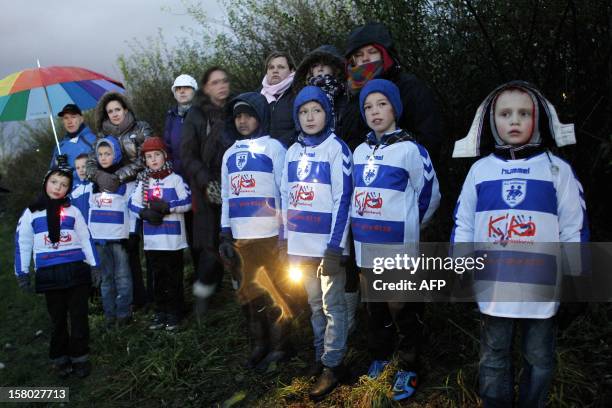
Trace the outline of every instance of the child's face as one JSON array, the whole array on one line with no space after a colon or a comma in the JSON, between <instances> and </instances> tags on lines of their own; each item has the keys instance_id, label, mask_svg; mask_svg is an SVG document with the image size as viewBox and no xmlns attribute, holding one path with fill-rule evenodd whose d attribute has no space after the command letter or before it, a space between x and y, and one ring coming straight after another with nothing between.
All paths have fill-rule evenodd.
<instances>
[{"instance_id":1,"label":"child's face","mask_svg":"<svg viewBox=\"0 0 612 408\"><path fill-rule=\"evenodd\" d=\"M106 168L110 167L113 163L113 154L112 149L108 146L103 145L98 148L97 153L98 162L102 168Z\"/></svg>"},{"instance_id":2,"label":"child's face","mask_svg":"<svg viewBox=\"0 0 612 408\"><path fill-rule=\"evenodd\" d=\"M395 115L392 105L386 96L379 92L373 92L367 96L364 102L364 108L367 124L373 130L377 136L380 136L396 129Z\"/></svg>"},{"instance_id":3,"label":"child's face","mask_svg":"<svg viewBox=\"0 0 612 408\"><path fill-rule=\"evenodd\" d=\"M532 136L534 120L533 117L534 106L530 96L526 93L518 90L506 90L498 96L495 106L495 125L500 138L506 143L510 145L520 146L528 142Z\"/></svg>"},{"instance_id":4,"label":"child's face","mask_svg":"<svg viewBox=\"0 0 612 408\"><path fill-rule=\"evenodd\" d=\"M310 77L322 76L327 75L333 75L333 70L331 66L321 63L316 63L311 67L310 72Z\"/></svg>"},{"instance_id":5,"label":"child's face","mask_svg":"<svg viewBox=\"0 0 612 408\"><path fill-rule=\"evenodd\" d=\"M66 196L68 189L70 185L70 179L62 175L56 173L49 176L45 185L45 190L48 196L52 199L60 199Z\"/></svg>"},{"instance_id":6,"label":"child's face","mask_svg":"<svg viewBox=\"0 0 612 408\"><path fill-rule=\"evenodd\" d=\"M84 180L86 176L86 163L87 159L85 158L75 159L75 166L78 177L82 180Z\"/></svg>"},{"instance_id":7,"label":"child's face","mask_svg":"<svg viewBox=\"0 0 612 408\"><path fill-rule=\"evenodd\" d=\"M257 129L259 125L257 118L246 113L243 112L238 114L235 118L235 125L239 133L244 136L248 136L254 133Z\"/></svg>"},{"instance_id":8,"label":"child's face","mask_svg":"<svg viewBox=\"0 0 612 408\"><path fill-rule=\"evenodd\" d=\"M311 135L317 134L324 129L326 121L326 114L322 106L318 103L314 101L309 102L304 104L299 108L298 113L300 125L304 133Z\"/></svg>"},{"instance_id":9,"label":"child's face","mask_svg":"<svg viewBox=\"0 0 612 408\"><path fill-rule=\"evenodd\" d=\"M157 171L162 167L165 162L165 157L163 152L158 150L154 150L156 151L151 151L145 152L145 159L146 165L150 170Z\"/></svg>"}]
</instances>

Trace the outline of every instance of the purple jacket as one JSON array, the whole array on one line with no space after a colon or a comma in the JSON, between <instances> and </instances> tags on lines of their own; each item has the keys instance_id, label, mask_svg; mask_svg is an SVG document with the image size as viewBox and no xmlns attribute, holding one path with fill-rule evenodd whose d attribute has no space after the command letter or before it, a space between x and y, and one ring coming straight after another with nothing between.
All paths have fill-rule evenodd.
<instances>
[{"instance_id":1,"label":"purple jacket","mask_svg":"<svg viewBox=\"0 0 612 408\"><path fill-rule=\"evenodd\" d=\"M183 124L188 111L183 116L179 115L177 106L175 106L167 112L163 137L165 144L167 145L169 154L172 161L174 171L184 177L180 155L181 135Z\"/></svg>"}]
</instances>

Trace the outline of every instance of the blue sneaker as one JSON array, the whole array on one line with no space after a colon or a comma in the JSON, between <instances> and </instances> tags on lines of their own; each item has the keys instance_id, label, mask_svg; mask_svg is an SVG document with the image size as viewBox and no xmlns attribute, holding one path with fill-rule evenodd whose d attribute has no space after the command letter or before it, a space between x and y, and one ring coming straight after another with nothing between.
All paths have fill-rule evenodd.
<instances>
[{"instance_id":1,"label":"blue sneaker","mask_svg":"<svg viewBox=\"0 0 612 408\"><path fill-rule=\"evenodd\" d=\"M392 390L394 395L393 394L393 399L396 401L411 397L415 393L418 381L417 380L417 376L416 372L399 370L398 371L395 376L394 383Z\"/></svg>"},{"instance_id":2,"label":"blue sneaker","mask_svg":"<svg viewBox=\"0 0 612 408\"><path fill-rule=\"evenodd\" d=\"M374 360L371 364L368 371L368 377L375 379L379 377L381 373L382 373L389 362L390 361L382 360Z\"/></svg>"}]
</instances>

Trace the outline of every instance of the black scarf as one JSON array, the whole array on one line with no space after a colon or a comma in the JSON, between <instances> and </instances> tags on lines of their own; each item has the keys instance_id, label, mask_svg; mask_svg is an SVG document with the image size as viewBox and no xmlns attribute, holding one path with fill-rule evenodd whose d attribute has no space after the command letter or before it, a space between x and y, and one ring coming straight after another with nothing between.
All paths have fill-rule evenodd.
<instances>
[{"instance_id":1,"label":"black scarf","mask_svg":"<svg viewBox=\"0 0 612 408\"><path fill-rule=\"evenodd\" d=\"M323 90L327 96L333 107L336 97L344 92L344 83L337 80L337 78L332 75L326 74L328 75L324 75L312 77L308 80L308 84L311 85L316 86Z\"/></svg>"},{"instance_id":2,"label":"black scarf","mask_svg":"<svg viewBox=\"0 0 612 408\"><path fill-rule=\"evenodd\" d=\"M526 144L517 147L508 145L498 146L497 144L495 147L494 154L498 157L505 160L510 160L523 159L531 157L541 153L545 151L546 147L541 144Z\"/></svg>"},{"instance_id":3,"label":"black scarf","mask_svg":"<svg viewBox=\"0 0 612 408\"><path fill-rule=\"evenodd\" d=\"M60 236L61 211L63 207L67 207L71 204L68 195L60 199L50 199L46 193L42 193L37 200L27 208L32 212L37 211L46 210L46 216L48 231L48 235L51 242L55 244L59 242Z\"/></svg>"}]
</instances>

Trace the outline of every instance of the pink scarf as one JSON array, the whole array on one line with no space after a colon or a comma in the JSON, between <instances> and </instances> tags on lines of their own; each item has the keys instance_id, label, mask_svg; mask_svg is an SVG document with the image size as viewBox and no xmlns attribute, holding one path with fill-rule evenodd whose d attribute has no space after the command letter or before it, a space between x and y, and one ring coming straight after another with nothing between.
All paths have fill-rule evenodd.
<instances>
[{"instance_id":1,"label":"pink scarf","mask_svg":"<svg viewBox=\"0 0 612 408\"><path fill-rule=\"evenodd\" d=\"M270 85L267 80L267 75L265 75L262 81L262 87L261 94L266 97L268 103L276 101L278 96L282 95L292 84L296 72L292 72L289 76L279 83L274 85Z\"/></svg>"}]
</instances>

